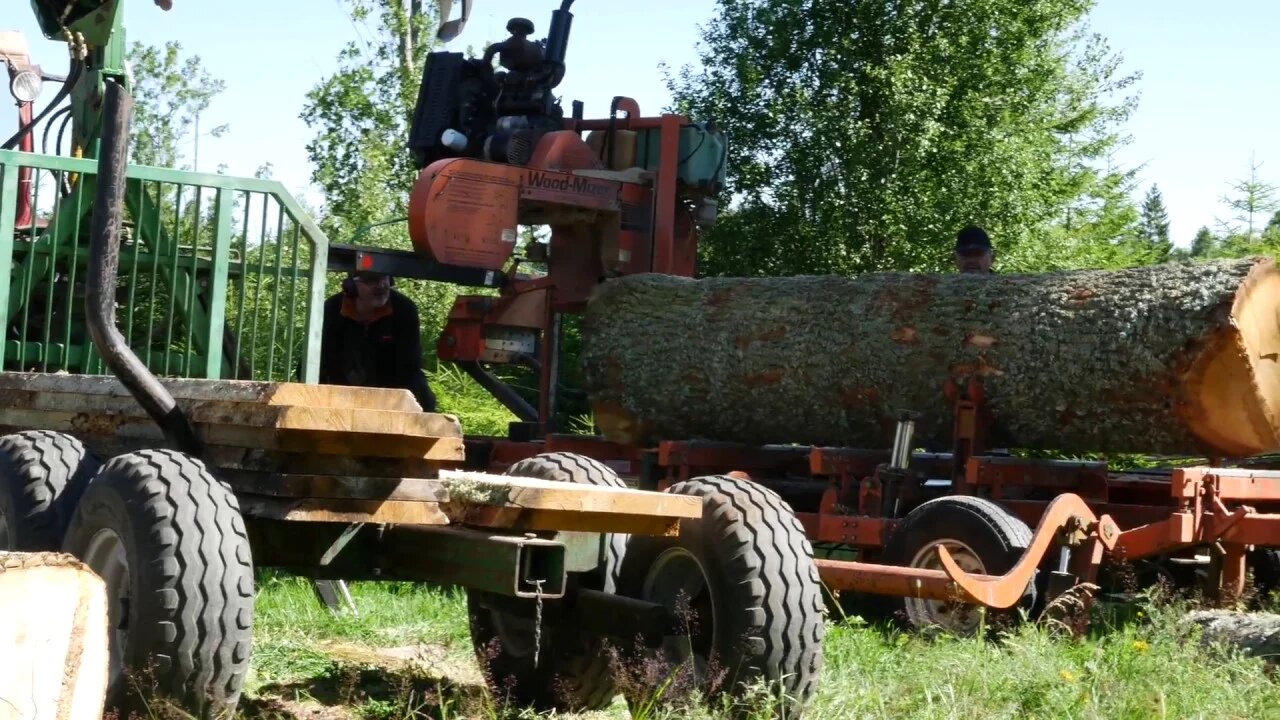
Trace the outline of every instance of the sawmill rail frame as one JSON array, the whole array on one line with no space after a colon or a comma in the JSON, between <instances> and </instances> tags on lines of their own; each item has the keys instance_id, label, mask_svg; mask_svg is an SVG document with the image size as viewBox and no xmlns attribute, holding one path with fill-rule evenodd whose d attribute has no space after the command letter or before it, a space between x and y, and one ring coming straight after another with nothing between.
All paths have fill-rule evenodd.
<instances>
[{"instance_id":1,"label":"sawmill rail frame","mask_svg":"<svg viewBox=\"0 0 1280 720\"><path fill-rule=\"evenodd\" d=\"M111 627L109 712L141 710L132 681L160 692L197 717L218 717L237 706L250 663L256 571L271 566L323 580L405 580L462 588L467 594L472 640L495 694L514 705L565 711L601 709L618 693L646 693L646 688L616 685L606 640L631 661L678 666L693 657L737 670L735 681L705 688L711 701L746 692L756 678L773 679L789 715L810 700L821 673L823 627L820 585L811 547L780 498L713 477L657 493L627 488L611 469L580 455L546 452L495 475L476 471L457 417L424 412L407 390L317 385L320 325L330 247L321 230L276 182L131 166L126 163L131 97L117 81L104 82L103 127L95 161L0 151L0 300L7 318L0 392L0 550L63 551L80 558L107 582ZM28 193L34 222L17 227L18 192ZM694 617L679 613L683 590L694 592ZM733 515L704 516L704 506L741 508ZM744 540L760 544L748 560L735 545ZM159 675L127 677L128 669Z\"/></svg>"},{"instance_id":2,"label":"sawmill rail frame","mask_svg":"<svg viewBox=\"0 0 1280 720\"><path fill-rule=\"evenodd\" d=\"M947 383L954 410L953 447L924 452L911 450L911 413L905 413L883 449L757 445L668 439L652 447L628 446L585 435L553 435L540 442L471 438L473 462L484 458L495 472L528 455L549 450L579 453L611 466L635 488L658 491L694 476L728 475L772 489L789 504L813 545L825 588L847 609L879 618L913 616L886 597L938 606L957 599L999 610L1018 607L1037 614L1054 597L1079 584L1103 581L1103 588L1132 593L1135 576L1140 586L1161 578L1183 587L1194 585L1224 604L1244 595L1250 571L1260 592L1280 591L1280 474L1268 458L1214 459L1207 465L1160 467L1115 471L1106 462L1029 458L985 446L986 415L980 382ZM930 522L945 524L973 508L953 498L976 498L994 505L988 512L1027 527L1011 554L981 558L982 573L956 563L949 553L928 552L917 521L908 532L914 510L922 519L931 504ZM947 624L924 611L907 622Z\"/></svg>"}]
</instances>

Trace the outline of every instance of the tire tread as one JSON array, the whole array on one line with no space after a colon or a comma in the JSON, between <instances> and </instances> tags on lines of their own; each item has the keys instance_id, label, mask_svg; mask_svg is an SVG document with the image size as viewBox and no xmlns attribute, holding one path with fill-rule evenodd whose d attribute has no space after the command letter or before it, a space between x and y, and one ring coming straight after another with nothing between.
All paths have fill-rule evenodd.
<instances>
[{"instance_id":1,"label":"tire tread","mask_svg":"<svg viewBox=\"0 0 1280 720\"><path fill-rule=\"evenodd\" d=\"M172 450L144 450L112 458L101 470L86 494L86 503L95 493L112 491L123 500L131 519L141 561L149 564L155 615L140 618L141 627L133 630L152 640L148 650L155 655L160 689L177 699L185 708L202 715L223 713L236 707L248 670L252 640L253 570L246 528L232 489L212 476L201 461ZM145 501L130 503L131 497Z\"/></svg>"},{"instance_id":2,"label":"tire tread","mask_svg":"<svg viewBox=\"0 0 1280 720\"><path fill-rule=\"evenodd\" d=\"M724 558L737 565L734 576L748 579L746 612L759 612L762 621L752 639L763 649L750 658L752 668L772 683L779 683L787 696L805 705L815 692L823 666L822 644L825 633L821 585L811 546L798 519L778 493L762 485L727 476L707 476L673 484L667 492L700 496L712 505L709 513L704 510L704 524L717 528Z\"/></svg>"},{"instance_id":3,"label":"tire tread","mask_svg":"<svg viewBox=\"0 0 1280 720\"><path fill-rule=\"evenodd\" d=\"M0 436L0 463L13 475L11 491L18 506L11 509L18 517L11 519L21 537L14 550L49 551L60 547L63 535L89 475L96 469L96 462L80 441L68 434L46 430L30 430Z\"/></svg>"}]
</instances>

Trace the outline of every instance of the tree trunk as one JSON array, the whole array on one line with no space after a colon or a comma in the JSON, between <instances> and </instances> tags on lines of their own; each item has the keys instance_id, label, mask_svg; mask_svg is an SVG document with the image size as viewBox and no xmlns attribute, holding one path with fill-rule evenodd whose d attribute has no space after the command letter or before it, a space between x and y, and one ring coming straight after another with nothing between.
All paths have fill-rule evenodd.
<instances>
[{"instance_id":1,"label":"tree trunk","mask_svg":"<svg viewBox=\"0 0 1280 720\"><path fill-rule=\"evenodd\" d=\"M947 380L980 379L992 419L988 445L1074 452L1247 455L1277 448L1280 404L1280 273L1269 258L1167 265L1121 270L1066 271L1036 275L873 273L851 278L830 276L692 279L658 275L631 276L605 282L587 307L583 327L583 373L599 427L614 441L650 443L660 439L704 439L759 444L781 443L884 448L891 444L895 419L901 409L919 412L915 444L937 450L950 446L953 411L943 392Z\"/></svg>"},{"instance_id":2,"label":"tree trunk","mask_svg":"<svg viewBox=\"0 0 1280 720\"><path fill-rule=\"evenodd\" d=\"M22 553L0 552L0 677L0 720L40 717L63 718L70 720L97 720L102 717L108 678L108 615L106 585L93 571L70 555L58 553Z\"/></svg>"}]
</instances>

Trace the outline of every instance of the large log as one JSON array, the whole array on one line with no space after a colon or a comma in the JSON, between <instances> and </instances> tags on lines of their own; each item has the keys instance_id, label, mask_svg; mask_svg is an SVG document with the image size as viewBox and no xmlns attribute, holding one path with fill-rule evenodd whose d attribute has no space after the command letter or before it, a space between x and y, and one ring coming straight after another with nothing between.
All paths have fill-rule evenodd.
<instances>
[{"instance_id":1,"label":"large log","mask_svg":"<svg viewBox=\"0 0 1280 720\"><path fill-rule=\"evenodd\" d=\"M611 441L650 443L660 439L704 439L747 443L887 447L899 410L918 411L917 444L939 450L950 446L953 410L943 391L948 380L980 379L992 419L990 445L1075 452L1126 452L1241 456L1280 447L1280 316L1280 272L1269 257L1117 270L1065 271L1034 275L873 273L850 278L829 276L691 279L652 274L623 277L602 284L584 312L582 365L597 424Z\"/></svg>"}]
</instances>

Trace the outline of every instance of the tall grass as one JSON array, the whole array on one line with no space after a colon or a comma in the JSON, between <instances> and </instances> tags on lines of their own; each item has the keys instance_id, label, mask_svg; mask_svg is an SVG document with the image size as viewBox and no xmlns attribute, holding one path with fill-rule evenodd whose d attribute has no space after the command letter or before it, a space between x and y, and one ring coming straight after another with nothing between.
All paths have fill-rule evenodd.
<instances>
[{"instance_id":1,"label":"tall grass","mask_svg":"<svg viewBox=\"0 0 1280 720\"><path fill-rule=\"evenodd\" d=\"M823 679L808 718L991 719L1019 718L1126 719L1187 718L1280 720L1280 680L1266 670L1263 660L1203 646L1185 618L1186 602L1156 599L1127 614L1096 612L1089 632L1080 639L1068 638L1048 624L1024 624L995 641L924 635L864 624L856 618L829 626ZM323 712L340 707L347 717L502 717L503 709L483 686L468 636L464 593L404 583L356 583L351 586L360 616L332 616L317 603L303 580L268 575L261 584L253 667L245 714L262 716L274 697L309 703L305 712L331 718ZM387 660L379 667L377 648L399 648L422 644L424 660L407 669ZM713 708L674 708L646 713L646 719L723 717ZM583 720L631 717L620 698L606 712L555 716ZM351 653L352 646L369 648L367 656ZM505 716L534 717L531 713L513 711Z\"/></svg>"}]
</instances>

